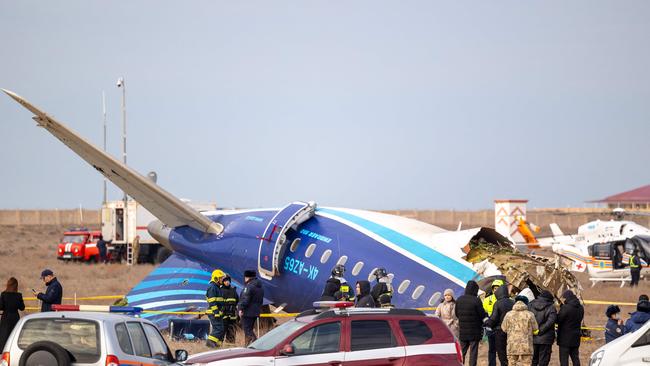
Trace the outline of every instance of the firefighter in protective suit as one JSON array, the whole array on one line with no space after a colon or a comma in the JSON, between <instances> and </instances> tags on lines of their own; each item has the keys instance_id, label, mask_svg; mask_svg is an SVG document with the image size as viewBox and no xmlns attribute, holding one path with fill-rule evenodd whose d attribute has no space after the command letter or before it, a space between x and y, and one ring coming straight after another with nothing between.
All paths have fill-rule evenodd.
<instances>
[{"instance_id":1,"label":"firefighter in protective suit","mask_svg":"<svg viewBox=\"0 0 650 366\"><path fill-rule=\"evenodd\" d=\"M337 264L332 270L331 274L331 278L339 280L340 284L339 290L335 292L334 296L336 301L352 301L355 297L354 290L350 286L346 279L343 277L345 273L345 266L341 264Z\"/></svg>"},{"instance_id":2,"label":"firefighter in protective suit","mask_svg":"<svg viewBox=\"0 0 650 366\"><path fill-rule=\"evenodd\" d=\"M225 331L223 317L224 301L223 294L220 288L223 279L227 276L222 270L217 269L212 272L211 280L206 293L206 298L208 305L206 313L211 324L211 332L206 343L207 347L216 348L222 345Z\"/></svg>"},{"instance_id":3,"label":"firefighter in protective suit","mask_svg":"<svg viewBox=\"0 0 650 366\"><path fill-rule=\"evenodd\" d=\"M225 340L230 343L235 343L235 338L237 318L237 307L239 300L236 287L231 285L231 276L227 275L222 279L221 289L224 300L223 317L223 322L225 330Z\"/></svg>"},{"instance_id":4,"label":"firefighter in protective suit","mask_svg":"<svg viewBox=\"0 0 650 366\"><path fill-rule=\"evenodd\" d=\"M375 270L374 275L376 279L376 283L371 290L371 294L374 300L376 307L388 308L392 307L391 303L392 295L392 286L390 283L390 279L387 272L384 268L379 268Z\"/></svg>"}]
</instances>

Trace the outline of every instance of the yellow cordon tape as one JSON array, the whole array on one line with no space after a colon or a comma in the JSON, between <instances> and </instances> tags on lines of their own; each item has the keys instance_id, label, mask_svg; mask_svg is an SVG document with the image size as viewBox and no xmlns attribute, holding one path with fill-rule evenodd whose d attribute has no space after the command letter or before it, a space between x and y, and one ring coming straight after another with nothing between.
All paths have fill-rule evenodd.
<instances>
[{"instance_id":1,"label":"yellow cordon tape","mask_svg":"<svg viewBox=\"0 0 650 366\"><path fill-rule=\"evenodd\" d=\"M81 301L102 300L120 299L124 298L124 296L112 295L105 295L107 296L103 296L81 297L77 297L76 299L73 297L64 297L63 300L74 300ZM28 298L23 298L23 300L30 301L34 301L39 300L35 297L26 297Z\"/></svg>"},{"instance_id":2,"label":"yellow cordon tape","mask_svg":"<svg viewBox=\"0 0 650 366\"><path fill-rule=\"evenodd\" d=\"M636 306L637 304L638 303L618 302L613 302L594 300L584 300L584 303L590 305L612 305L631 306Z\"/></svg>"}]
</instances>

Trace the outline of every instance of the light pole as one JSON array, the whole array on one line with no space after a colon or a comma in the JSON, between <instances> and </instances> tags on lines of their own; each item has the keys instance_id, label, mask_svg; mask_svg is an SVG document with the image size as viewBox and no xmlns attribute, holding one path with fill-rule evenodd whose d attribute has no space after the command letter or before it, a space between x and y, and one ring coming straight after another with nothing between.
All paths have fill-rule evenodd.
<instances>
[{"instance_id":1,"label":"light pole","mask_svg":"<svg viewBox=\"0 0 650 366\"><path fill-rule=\"evenodd\" d=\"M117 82L117 87L122 89L122 100L121 105L122 111L123 133L122 149L123 155L123 161L126 166L127 160L126 144L127 140L126 119L126 89L124 77L120 77ZM129 265L128 241L129 237L128 232L128 197L126 191L124 191L123 200L124 207L123 210L123 224L124 236L125 245L127 245L127 262Z\"/></svg>"}]
</instances>

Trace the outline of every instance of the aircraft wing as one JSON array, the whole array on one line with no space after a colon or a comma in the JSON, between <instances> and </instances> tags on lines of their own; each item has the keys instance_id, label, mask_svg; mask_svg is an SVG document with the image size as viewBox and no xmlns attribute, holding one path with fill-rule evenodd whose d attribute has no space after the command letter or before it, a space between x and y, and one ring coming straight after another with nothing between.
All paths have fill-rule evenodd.
<instances>
[{"instance_id":1,"label":"aircraft wing","mask_svg":"<svg viewBox=\"0 0 650 366\"><path fill-rule=\"evenodd\" d=\"M18 95L10 91L2 89L9 96L35 115L34 120L62 142L112 182L136 200L165 224L170 227L175 227L188 225L198 230L218 234L223 230L223 226L204 216L192 208L186 203L170 194L151 181L82 138L69 128L48 115Z\"/></svg>"}]
</instances>

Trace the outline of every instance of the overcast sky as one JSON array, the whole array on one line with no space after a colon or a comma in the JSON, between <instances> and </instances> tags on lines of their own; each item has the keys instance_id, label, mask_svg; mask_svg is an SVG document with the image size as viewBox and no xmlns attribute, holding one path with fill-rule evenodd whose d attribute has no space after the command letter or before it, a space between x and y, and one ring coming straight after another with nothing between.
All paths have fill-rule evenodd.
<instances>
[{"instance_id":1,"label":"overcast sky","mask_svg":"<svg viewBox=\"0 0 650 366\"><path fill-rule=\"evenodd\" d=\"M225 207L279 206L293 200L315 200L321 205L376 209L405 208L471 209L490 208L495 198L528 198L532 207L584 206L584 202L650 183L650 1L439 2L433 1L249 1L245 2L187 1L20 1L0 1L0 87L15 91L100 146L102 141L101 91L107 92L110 154L120 155L120 90L114 85L119 75L127 78L128 162L140 172L158 171L160 185L179 197L214 201ZM0 208L40 208L99 207L102 197L101 176L47 132L36 127L29 113L8 97L0 95ZM119 190L111 189L111 198L120 198Z\"/></svg>"}]
</instances>

